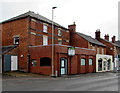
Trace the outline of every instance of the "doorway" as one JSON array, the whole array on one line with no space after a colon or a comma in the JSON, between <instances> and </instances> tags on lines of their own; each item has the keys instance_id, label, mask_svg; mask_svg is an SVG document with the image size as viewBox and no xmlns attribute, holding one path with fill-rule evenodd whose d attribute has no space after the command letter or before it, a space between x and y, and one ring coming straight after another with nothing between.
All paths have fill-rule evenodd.
<instances>
[{"instance_id":1,"label":"doorway","mask_svg":"<svg viewBox=\"0 0 120 93\"><path fill-rule=\"evenodd\" d=\"M102 71L102 60L101 57L98 61L98 71Z\"/></svg>"},{"instance_id":2,"label":"doorway","mask_svg":"<svg viewBox=\"0 0 120 93\"><path fill-rule=\"evenodd\" d=\"M60 75L67 75L68 73L68 63L67 58L61 58L60 61Z\"/></svg>"},{"instance_id":3,"label":"doorway","mask_svg":"<svg viewBox=\"0 0 120 93\"><path fill-rule=\"evenodd\" d=\"M4 71L13 71L18 70L18 56L10 55L4 55Z\"/></svg>"},{"instance_id":4,"label":"doorway","mask_svg":"<svg viewBox=\"0 0 120 93\"><path fill-rule=\"evenodd\" d=\"M11 56L11 71L19 70L18 69L18 57L16 56Z\"/></svg>"}]
</instances>

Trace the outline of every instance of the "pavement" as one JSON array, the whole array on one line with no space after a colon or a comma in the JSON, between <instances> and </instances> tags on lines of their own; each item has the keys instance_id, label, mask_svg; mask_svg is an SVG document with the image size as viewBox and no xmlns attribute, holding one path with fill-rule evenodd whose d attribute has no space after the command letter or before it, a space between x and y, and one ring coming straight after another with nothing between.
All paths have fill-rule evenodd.
<instances>
[{"instance_id":1,"label":"pavement","mask_svg":"<svg viewBox=\"0 0 120 93\"><path fill-rule=\"evenodd\" d=\"M2 79L13 78L33 78L31 77L38 78L54 78L52 77L47 75L43 75L31 73L29 73L14 71L16 72L6 72L2 74ZM83 74L69 75L64 75L60 77L55 77L58 78L76 78L79 77L77 78L81 77L79 78L90 77L95 77L108 76L112 76L110 75L114 76L118 76L118 73L110 72L101 72L97 73L89 73Z\"/></svg>"},{"instance_id":2,"label":"pavement","mask_svg":"<svg viewBox=\"0 0 120 93\"><path fill-rule=\"evenodd\" d=\"M4 72L2 75L2 79L11 78L23 78L21 77L25 78L30 77L43 78L47 78L51 77L47 75L43 75L31 73L21 72L16 71L14 72Z\"/></svg>"}]
</instances>

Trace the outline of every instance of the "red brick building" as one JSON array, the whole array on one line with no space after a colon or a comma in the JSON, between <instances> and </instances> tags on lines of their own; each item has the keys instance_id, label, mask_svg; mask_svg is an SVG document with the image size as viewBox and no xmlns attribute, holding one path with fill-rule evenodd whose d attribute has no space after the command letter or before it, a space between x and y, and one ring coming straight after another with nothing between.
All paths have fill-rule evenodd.
<instances>
[{"instance_id":1,"label":"red brick building","mask_svg":"<svg viewBox=\"0 0 120 93\"><path fill-rule=\"evenodd\" d=\"M11 63L12 62L12 58L15 59L17 58L16 66L18 66L14 69L21 71L36 73L50 75L52 74L52 69L54 70L54 74L57 76L69 74L77 74L84 73L95 72L96 68L95 58L96 52L94 49L88 49L88 47L82 48L80 46L74 45L74 41L72 41L72 35L73 33L71 32L74 26L74 23L73 25L69 25L69 29L66 28L54 22L54 32L55 30L54 37L54 43L55 41L54 48L54 59L53 68L52 65L52 33L52 21L40 15L36 14L33 12L29 11L29 12L23 14L5 21L1 23L2 27L2 44L3 48L7 47L5 48L11 47L11 50L4 52L3 53L3 62L4 68L3 66L3 71L8 71L13 68L14 68L14 64L10 63L9 62L10 66L8 70L7 66L8 64L7 60L9 59ZM68 53L68 48L74 46L75 54L74 56L69 56Z\"/></svg>"},{"instance_id":2,"label":"red brick building","mask_svg":"<svg viewBox=\"0 0 120 93\"><path fill-rule=\"evenodd\" d=\"M102 39L100 34L101 34L100 30L98 31L96 31L95 34L95 38L99 41L105 45L106 45L106 54L111 55L112 55L113 59L114 65L116 68L118 66L117 63L118 65L118 61L116 64L116 61L115 61L117 57L120 53L120 48L119 44L116 43L115 36L112 37L110 42L109 37L109 35L108 34L104 36L104 39ZM116 66L115 66L115 65L116 65Z\"/></svg>"},{"instance_id":3,"label":"red brick building","mask_svg":"<svg viewBox=\"0 0 120 93\"><path fill-rule=\"evenodd\" d=\"M96 72L110 71L113 70L112 63L113 65L112 61L112 58L110 54L108 55L106 52L106 47L108 47L104 44L100 42L96 39L95 39L90 36L86 35L82 33L76 32L76 26L75 24L71 26L68 27L72 30L69 31L71 32L70 35L71 43L70 41L71 46L75 46L85 48L92 49L96 50Z\"/></svg>"},{"instance_id":4,"label":"red brick building","mask_svg":"<svg viewBox=\"0 0 120 93\"><path fill-rule=\"evenodd\" d=\"M70 37L71 41L71 46L75 46L85 48L91 49L95 49L96 50L96 54L106 54L106 45L102 44L102 43L95 39L90 36L86 35L82 33L76 32L76 25L74 25L76 24L72 25L72 29L70 25L69 24L69 28L73 30L70 30L71 34L70 32L71 36L70 34L71 39Z\"/></svg>"}]
</instances>

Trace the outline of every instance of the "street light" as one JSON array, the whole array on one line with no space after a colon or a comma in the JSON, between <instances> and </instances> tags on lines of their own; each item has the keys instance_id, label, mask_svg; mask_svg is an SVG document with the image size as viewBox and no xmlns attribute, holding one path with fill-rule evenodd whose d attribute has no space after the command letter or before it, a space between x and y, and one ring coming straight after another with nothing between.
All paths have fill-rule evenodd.
<instances>
[{"instance_id":1,"label":"street light","mask_svg":"<svg viewBox=\"0 0 120 93\"><path fill-rule=\"evenodd\" d=\"M54 9L58 7L52 7L52 75L50 75L54 77L55 76L54 71L54 21L53 23L54 17Z\"/></svg>"}]
</instances>

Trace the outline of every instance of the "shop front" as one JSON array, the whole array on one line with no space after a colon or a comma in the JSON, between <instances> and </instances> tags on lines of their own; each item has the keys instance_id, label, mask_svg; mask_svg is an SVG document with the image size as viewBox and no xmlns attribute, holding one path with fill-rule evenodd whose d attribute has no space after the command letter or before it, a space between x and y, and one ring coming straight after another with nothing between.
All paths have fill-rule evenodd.
<instances>
[{"instance_id":1,"label":"shop front","mask_svg":"<svg viewBox=\"0 0 120 93\"><path fill-rule=\"evenodd\" d=\"M97 54L96 57L96 72L101 72L112 71L113 70L113 66L112 57L111 55L107 55Z\"/></svg>"}]
</instances>

